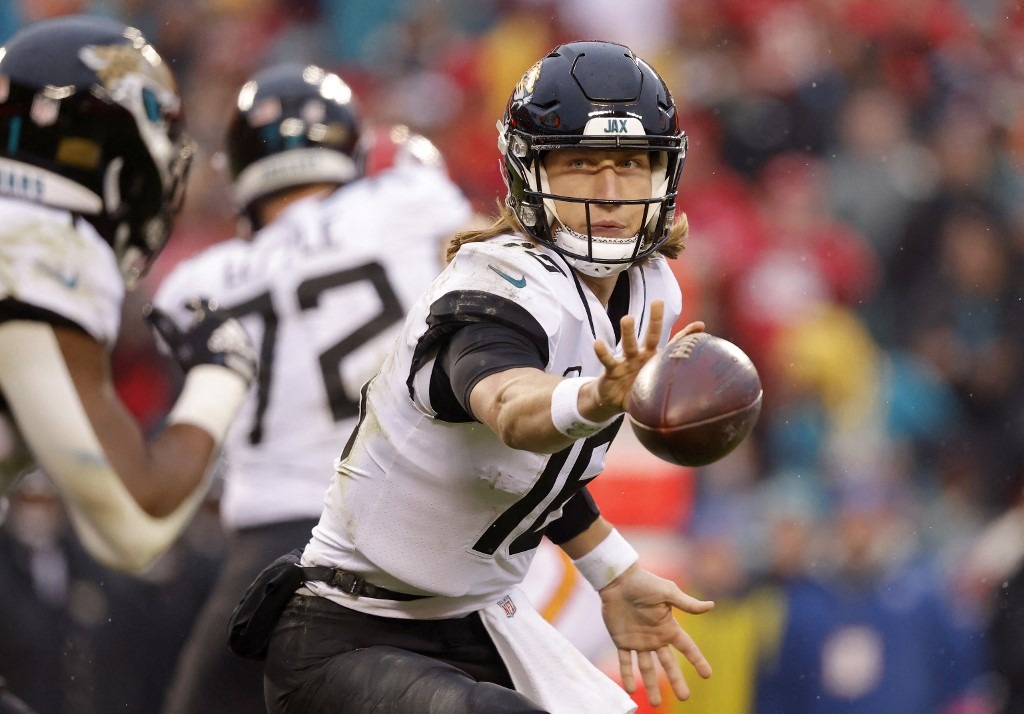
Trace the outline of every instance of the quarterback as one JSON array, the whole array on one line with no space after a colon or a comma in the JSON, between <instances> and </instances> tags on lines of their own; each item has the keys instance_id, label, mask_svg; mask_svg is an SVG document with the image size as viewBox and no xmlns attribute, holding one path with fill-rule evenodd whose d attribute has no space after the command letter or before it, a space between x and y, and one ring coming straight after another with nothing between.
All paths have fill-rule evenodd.
<instances>
[{"instance_id":1,"label":"quarterback","mask_svg":"<svg viewBox=\"0 0 1024 714\"><path fill-rule=\"evenodd\" d=\"M663 667L677 697L687 698L688 689L672 647L682 652L701 676L710 676L710 665L673 617L674 607L696 615L713 607L639 567L637 553L600 514L585 485L602 471L606 451L622 420L626 399L638 370L667 342L670 327L681 312L681 293L665 260L680 252L687 225L674 221L675 193L687 147L671 96L659 74L624 46L603 42L576 42L557 47L528 71L513 93L497 130L508 193L505 207L491 227L457 235L449 247L449 264L412 308L380 372L363 388L357 429L338 461L322 515L300 561L312 573L284 608L269 644L265 669L267 704L271 711L475 711L630 712L632 700L543 619L519 587L544 536L561 546L601 597L603 618L618 651L624 687L635 692L634 657L650 702L658 705L657 670ZM700 322L687 325L683 333L703 330Z\"/></svg>"}]
</instances>

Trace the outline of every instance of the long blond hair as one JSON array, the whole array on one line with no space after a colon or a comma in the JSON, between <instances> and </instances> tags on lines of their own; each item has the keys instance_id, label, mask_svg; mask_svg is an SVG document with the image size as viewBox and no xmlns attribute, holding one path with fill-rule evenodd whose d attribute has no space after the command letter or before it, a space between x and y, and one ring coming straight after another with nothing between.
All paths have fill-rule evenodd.
<instances>
[{"instance_id":1,"label":"long blond hair","mask_svg":"<svg viewBox=\"0 0 1024 714\"><path fill-rule=\"evenodd\" d=\"M501 235L516 233L529 237L516 216L502 200L497 201L498 215L492 219L491 224L484 227L473 227L456 233L449 242L445 258L446 262L450 262L461 246L469 243L482 242ZM670 229L668 238L656 251L670 259L676 259L684 249L688 231L688 220L686 214L680 212Z\"/></svg>"}]
</instances>

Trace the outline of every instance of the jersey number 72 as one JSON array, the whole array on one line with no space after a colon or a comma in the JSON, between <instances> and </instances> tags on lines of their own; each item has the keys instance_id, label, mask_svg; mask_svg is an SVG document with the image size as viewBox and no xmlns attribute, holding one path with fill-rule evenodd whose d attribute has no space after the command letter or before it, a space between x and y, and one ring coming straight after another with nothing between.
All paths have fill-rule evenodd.
<instances>
[{"instance_id":1,"label":"jersey number 72","mask_svg":"<svg viewBox=\"0 0 1024 714\"><path fill-rule=\"evenodd\" d=\"M404 315L400 301L387 279L386 271L380 263L370 262L358 266L306 279L297 287L296 294L300 311L304 311L318 308L321 296L327 291L364 281L373 287L380 299L381 308L378 313L329 347L319 355L319 364L326 396L335 422L358 415L358 402L346 395L341 378L341 364L345 357L402 319ZM263 322L263 335L260 345L260 363L257 384L255 417L248 438L251 444L261 444L264 434L264 418L268 405L274 371L274 358L279 317L274 307L271 293L266 291L236 306L226 308L227 312L239 319L253 315Z\"/></svg>"}]
</instances>

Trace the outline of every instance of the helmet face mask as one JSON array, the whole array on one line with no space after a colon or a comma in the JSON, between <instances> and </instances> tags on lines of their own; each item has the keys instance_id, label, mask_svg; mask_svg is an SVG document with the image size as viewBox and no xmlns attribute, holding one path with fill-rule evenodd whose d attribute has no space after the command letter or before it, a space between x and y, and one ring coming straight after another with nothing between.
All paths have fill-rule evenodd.
<instances>
[{"instance_id":1,"label":"helmet face mask","mask_svg":"<svg viewBox=\"0 0 1024 714\"><path fill-rule=\"evenodd\" d=\"M146 272L168 238L182 201L193 149L183 130L183 113L176 83L166 64L138 30L103 18L68 16L35 23L14 36L0 52L0 164L12 178L0 192L81 214L111 244L128 287Z\"/></svg>"},{"instance_id":2,"label":"helmet face mask","mask_svg":"<svg viewBox=\"0 0 1024 714\"><path fill-rule=\"evenodd\" d=\"M258 226L253 205L259 201L289 188L319 183L346 184L362 175L357 155L361 131L361 121L351 89L339 76L314 65L282 64L261 71L244 84L238 95L236 111L229 125L227 137L228 162L239 210Z\"/></svg>"},{"instance_id":3,"label":"helmet face mask","mask_svg":"<svg viewBox=\"0 0 1024 714\"><path fill-rule=\"evenodd\" d=\"M665 242L674 219L676 190L687 147L685 134L678 129L674 101L660 76L626 47L608 42L578 42L559 46L527 72L510 97L503 121L498 123L498 145L503 157L502 171L508 190L506 202L529 235L566 256L580 272L594 276L611 275L652 254ZM652 182L650 198L613 200L560 195L550 192L543 158L552 150L584 147L602 152L647 150L651 154ZM590 219L592 206L634 204L645 206L640 232L630 240L594 237ZM583 203L587 217L587 235L564 226L557 213L556 202Z\"/></svg>"}]
</instances>

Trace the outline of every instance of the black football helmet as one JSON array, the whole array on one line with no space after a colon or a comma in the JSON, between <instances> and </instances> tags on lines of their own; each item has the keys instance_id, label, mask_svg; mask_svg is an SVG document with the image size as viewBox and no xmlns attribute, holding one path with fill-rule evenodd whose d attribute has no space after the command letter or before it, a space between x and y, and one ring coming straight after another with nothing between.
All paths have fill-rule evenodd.
<instances>
[{"instance_id":1,"label":"black football helmet","mask_svg":"<svg viewBox=\"0 0 1024 714\"><path fill-rule=\"evenodd\" d=\"M587 41L562 44L528 70L514 90L500 123L498 145L503 157L502 171L508 191L506 202L529 235L566 256L582 272L596 276L613 274L654 252L665 242L674 219L677 187L687 148L686 134L679 130L675 104L666 85L657 72L625 46L607 42ZM550 193L542 158L548 150L580 146L606 150L648 148L652 155L652 198L616 201L561 196ZM641 229L638 235L627 241L594 237L589 224L589 205L631 203L646 205ZM588 217L587 235L580 234L560 224L554 201L585 203Z\"/></svg>"},{"instance_id":2,"label":"black football helmet","mask_svg":"<svg viewBox=\"0 0 1024 714\"><path fill-rule=\"evenodd\" d=\"M361 176L356 154L361 132L361 123L355 99L349 86L337 75L314 65L280 64L261 71L244 84L238 94L236 110L229 124L227 139L229 166L240 210L249 213L253 202L288 188L321 182L344 184Z\"/></svg>"},{"instance_id":3,"label":"black football helmet","mask_svg":"<svg viewBox=\"0 0 1024 714\"><path fill-rule=\"evenodd\" d=\"M182 108L177 85L169 67L138 30L110 20L86 16L68 16L36 22L13 36L0 50L0 193L68 210L87 219L112 246L128 286L145 273L166 242L183 199L188 169L194 151L183 130Z\"/></svg>"}]
</instances>

